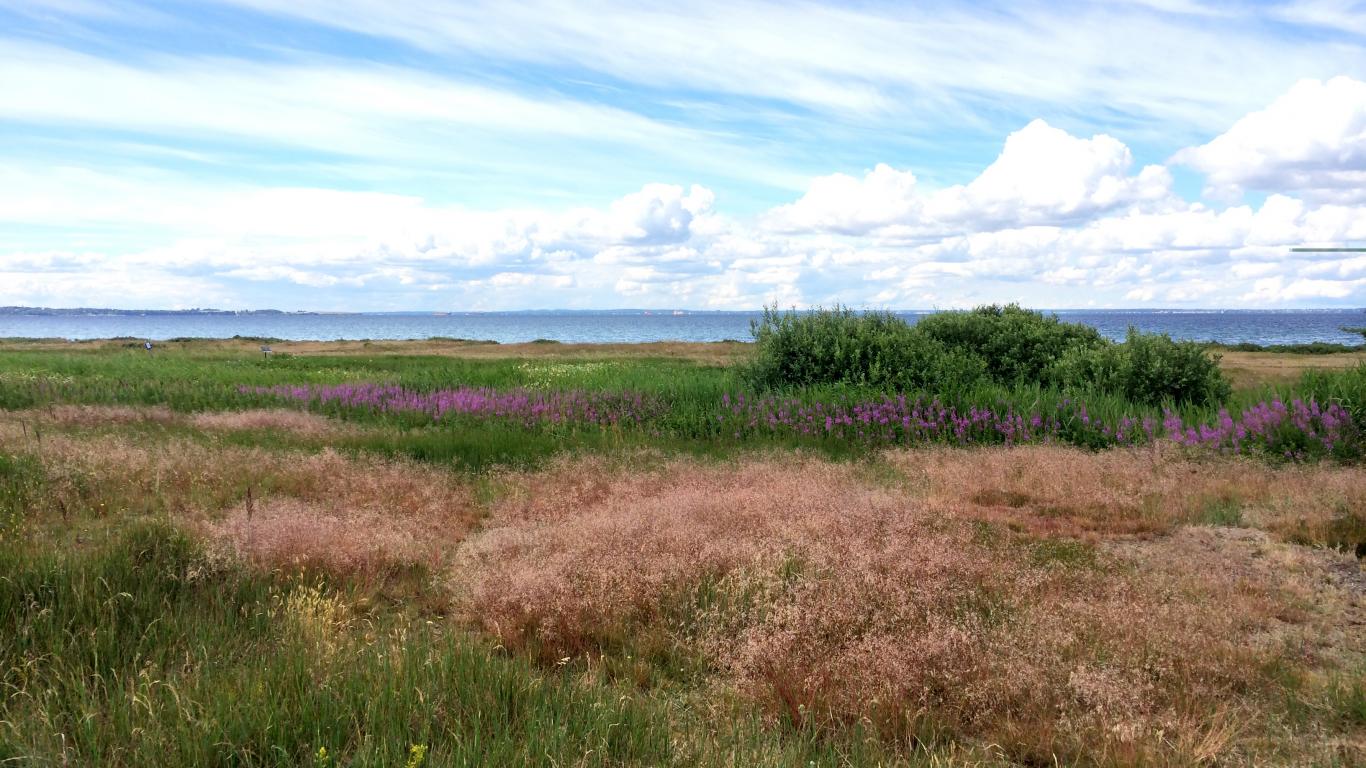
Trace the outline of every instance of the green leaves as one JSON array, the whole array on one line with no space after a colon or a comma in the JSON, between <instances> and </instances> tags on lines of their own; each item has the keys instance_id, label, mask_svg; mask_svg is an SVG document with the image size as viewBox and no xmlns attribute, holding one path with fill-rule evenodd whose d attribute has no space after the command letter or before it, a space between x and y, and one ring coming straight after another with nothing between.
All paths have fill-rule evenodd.
<instances>
[{"instance_id":1,"label":"green leaves","mask_svg":"<svg viewBox=\"0 0 1366 768\"><path fill-rule=\"evenodd\" d=\"M1142 334L1132 330L1122 345L1106 340L1094 328L1012 305L990 305L967 312L945 312L923 317L914 326L887 312L858 313L846 307L800 313L767 308L753 328L757 352L747 374L754 385L769 389L802 388L832 384L895 392L926 392L948 397L985 385L1016 387L1043 384L1069 390L1119 395L1141 405L1210 405L1224 402L1232 391L1214 358L1197 342L1175 342L1166 335Z\"/></svg>"}]
</instances>

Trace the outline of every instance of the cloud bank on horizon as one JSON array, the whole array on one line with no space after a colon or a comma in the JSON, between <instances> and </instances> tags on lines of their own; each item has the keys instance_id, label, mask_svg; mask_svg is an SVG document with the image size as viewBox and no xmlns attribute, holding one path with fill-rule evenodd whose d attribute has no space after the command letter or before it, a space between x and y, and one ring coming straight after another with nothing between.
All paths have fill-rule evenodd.
<instances>
[{"instance_id":1,"label":"cloud bank on horizon","mask_svg":"<svg viewBox=\"0 0 1366 768\"><path fill-rule=\"evenodd\" d=\"M1366 3L1335 0L1242 3L1165 0L1093 3L783 3L753 0L662 7L632 3L329 0L0 0L0 304L142 308L220 307L337 310L494 310L548 307L750 309L765 303L935 309L1013 300L1034 307L1366 307L1366 253L1291 253L1292 246L1366 246Z\"/></svg>"}]
</instances>

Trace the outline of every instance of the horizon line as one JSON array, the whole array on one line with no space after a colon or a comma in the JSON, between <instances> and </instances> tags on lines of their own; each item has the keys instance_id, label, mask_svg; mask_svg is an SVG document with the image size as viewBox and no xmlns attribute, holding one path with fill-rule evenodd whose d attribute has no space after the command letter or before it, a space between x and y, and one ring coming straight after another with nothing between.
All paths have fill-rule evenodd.
<instances>
[{"instance_id":1,"label":"horizon line","mask_svg":"<svg viewBox=\"0 0 1366 768\"><path fill-rule=\"evenodd\" d=\"M58 306L0 305L0 315L15 316L7 310L23 310L61 312L158 313L240 314L345 315L403 315L436 316L542 313L638 313L647 314L680 312L691 314L762 313L767 307L763 306L743 309L698 309L681 307L535 308L492 310L424 309L363 310L287 309L270 308L248 309L228 309L213 307L169 308L144 307L132 308L78 306L62 307ZM1024 309L1042 312L1095 312L1118 311L1181 312L1264 311L1268 312L1345 311L1366 311L1366 306L1279 307L1155 306L1059 307L1032 307L1016 302L988 302L968 308L908 308L827 306L817 305L800 308L793 306L777 308L782 311L809 312L844 307L862 312L881 311L896 313L929 313L963 311L989 306L1018 306Z\"/></svg>"}]
</instances>

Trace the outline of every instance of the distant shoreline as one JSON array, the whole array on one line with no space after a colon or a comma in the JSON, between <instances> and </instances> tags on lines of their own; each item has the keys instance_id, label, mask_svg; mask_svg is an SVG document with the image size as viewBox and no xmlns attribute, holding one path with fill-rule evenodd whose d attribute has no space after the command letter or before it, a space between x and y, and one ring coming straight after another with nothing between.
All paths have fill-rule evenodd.
<instances>
[{"instance_id":1,"label":"distant shoreline","mask_svg":"<svg viewBox=\"0 0 1366 768\"><path fill-rule=\"evenodd\" d=\"M100 339L121 338L158 341L184 338L270 340L397 340L460 339L497 341L504 344L548 340L566 343L608 343L748 341L763 311L738 312L669 310L619 310L474 313L314 313L267 310L240 313L207 309L190 311L0 308L0 339ZM1131 326L1145 333L1168 333L1173 339L1267 346L1320 345L1357 345L1362 336L1341 331L1345 327L1366 326L1366 311L1317 309L1306 310L1044 310L1063 321L1089 324L1111 340L1123 340ZM935 313L903 310L894 314L912 324Z\"/></svg>"},{"instance_id":2,"label":"distant shoreline","mask_svg":"<svg viewBox=\"0 0 1366 768\"><path fill-rule=\"evenodd\" d=\"M320 316L429 317L493 316L594 316L629 316L745 315L762 313L763 307L733 310L673 308L549 309L490 310L406 310L384 311L302 310L263 309L233 310L210 308L172 309L130 309L79 307L75 308L12 306L2 306L0 316L53 317L228 316ZM1366 307L1265 308L1135 307L1075 308L1038 308L1041 312L1061 314L1087 314L1104 313L1127 314L1296 313L1335 313L1366 312ZM889 311L895 314L931 314L944 311L957 311L953 308L888 309L866 308L870 311Z\"/></svg>"}]
</instances>

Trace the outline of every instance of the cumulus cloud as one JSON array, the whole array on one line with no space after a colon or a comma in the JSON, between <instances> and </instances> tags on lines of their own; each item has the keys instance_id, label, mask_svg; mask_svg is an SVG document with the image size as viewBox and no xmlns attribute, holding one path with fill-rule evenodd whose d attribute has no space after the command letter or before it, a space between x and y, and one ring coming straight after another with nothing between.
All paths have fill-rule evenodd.
<instances>
[{"instance_id":1,"label":"cumulus cloud","mask_svg":"<svg viewBox=\"0 0 1366 768\"><path fill-rule=\"evenodd\" d=\"M1075 221L1118 208L1163 202L1170 198L1172 180L1165 167L1148 165L1135 176L1128 175L1134 161L1129 148L1113 137L1102 134L1084 140L1037 119L1008 137L1000 156L980 176L964 187L951 188L932 197L927 212L932 218L954 221L980 220L1016 224L1043 224Z\"/></svg>"},{"instance_id":2,"label":"cumulus cloud","mask_svg":"<svg viewBox=\"0 0 1366 768\"><path fill-rule=\"evenodd\" d=\"M1366 202L1366 82L1342 76L1325 81L1304 79L1264 109L1245 116L1207 144L1178 151L1172 161L1193 167L1207 175L1207 195L1237 199L1247 190L1292 192L1313 201Z\"/></svg>"},{"instance_id":3,"label":"cumulus cloud","mask_svg":"<svg viewBox=\"0 0 1366 768\"><path fill-rule=\"evenodd\" d=\"M1163 166L1147 166L1130 176L1134 156L1122 142L1103 133L1083 140L1039 119L1009 135L998 158L970 183L932 192L922 192L913 173L879 165L860 179L840 173L815 179L801 199L772 211L769 222L774 229L787 232L822 231L849 234L878 233L887 236L919 237L966 229L979 231L1027 226L1075 223L1117 209L1146 209L1172 202L1171 175Z\"/></svg>"},{"instance_id":4,"label":"cumulus cloud","mask_svg":"<svg viewBox=\"0 0 1366 768\"><path fill-rule=\"evenodd\" d=\"M873 230L895 224L910 224L921 218L924 202L916 187L917 181L913 173L895 169L885 164L879 164L861 179L840 173L814 179L805 194L794 203L779 207L770 214L770 222L776 230L792 232L805 231L827 231L845 234L864 234Z\"/></svg>"},{"instance_id":5,"label":"cumulus cloud","mask_svg":"<svg viewBox=\"0 0 1366 768\"><path fill-rule=\"evenodd\" d=\"M694 185L685 193L681 185L648 184L638 192L629 194L612 202L605 216L593 210L584 211L581 233L607 241L644 245L674 244L689 240L694 219L709 212L714 201L714 193L705 187Z\"/></svg>"},{"instance_id":6,"label":"cumulus cloud","mask_svg":"<svg viewBox=\"0 0 1366 768\"><path fill-rule=\"evenodd\" d=\"M368 220L374 228L324 237L323 216L301 216L298 227L281 227L282 217L226 202L215 209L232 212L234 236L218 226L169 231L165 245L121 254L94 250L0 252L1 295L12 303L111 304L118 306L176 305L279 306L327 309L508 309L539 306L748 308L775 301L799 305L843 303L913 308L962 306L991 301L1018 301L1037 306L1123 305L1192 306L1366 304L1366 260L1338 254L1291 254L1288 248L1303 242L1366 239L1366 205L1311 204L1285 195L1271 195L1258 207L1239 205L1219 210L1197 203L1134 204L1062 223L996 225L976 231L929 233L916 240L886 235L894 226L840 231L774 231L713 211L713 194L706 187L650 184L599 207L557 211L512 210L476 212L423 205L422 200L372 201L391 213ZM246 199L338 202L337 211L361 211L368 198L311 197L298 192L275 195L246 194ZM874 188L896 188L909 175L884 167ZM842 222L875 219L855 206L843 211ZM872 210L881 211L884 198L871 197ZM1077 196L1040 197L1072 203Z\"/></svg>"}]
</instances>

